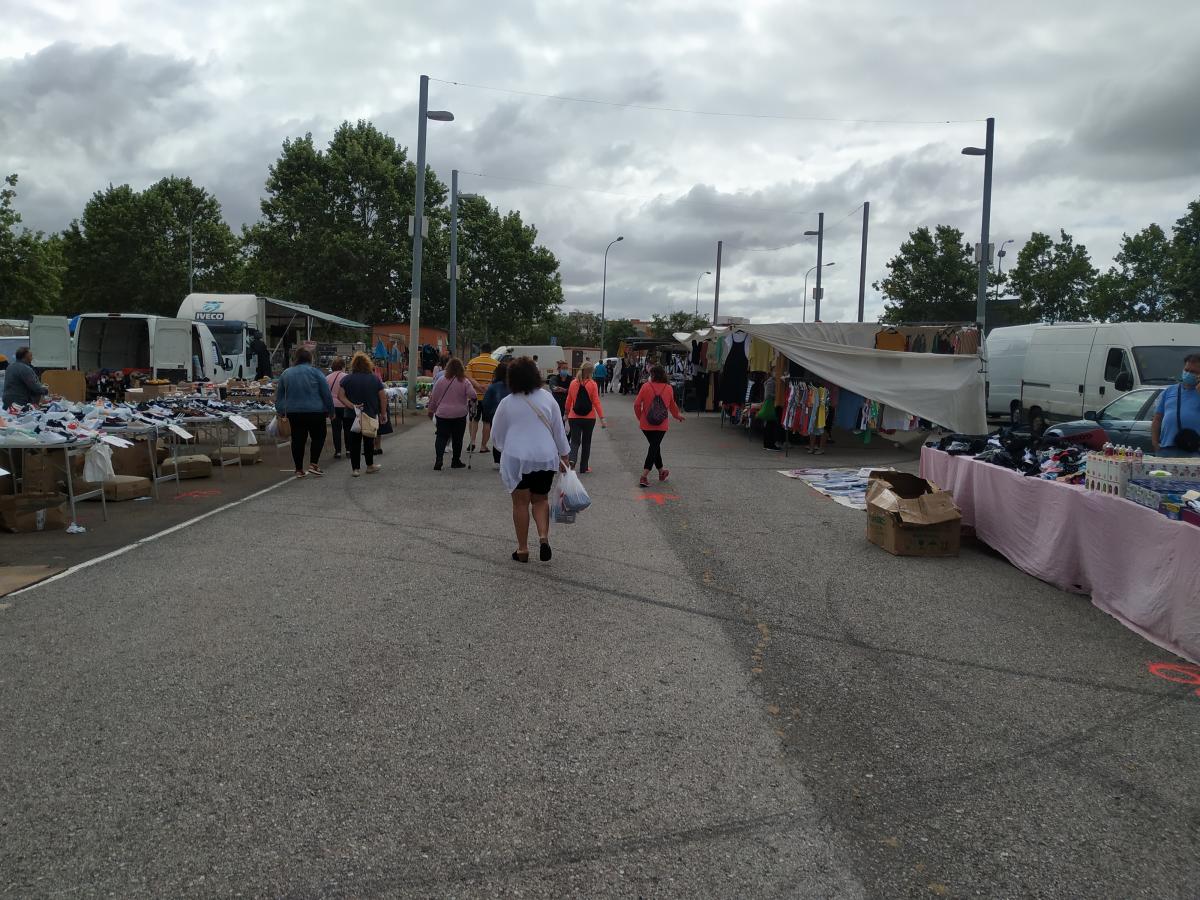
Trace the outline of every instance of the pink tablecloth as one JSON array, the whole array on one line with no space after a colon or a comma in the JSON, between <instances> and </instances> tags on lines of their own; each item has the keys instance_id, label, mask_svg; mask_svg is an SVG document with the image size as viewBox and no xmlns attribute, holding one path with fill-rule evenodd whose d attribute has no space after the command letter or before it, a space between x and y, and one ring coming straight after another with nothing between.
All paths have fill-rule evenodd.
<instances>
[{"instance_id":1,"label":"pink tablecloth","mask_svg":"<svg viewBox=\"0 0 1200 900\"><path fill-rule=\"evenodd\" d=\"M965 524L974 526L977 537L1022 570L1063 589L1090 595L1093 603L1153 643L1200 664L1200 527L1173 520L1126 500L1076 487L1024 476L1004 468L924 447L921 453L921 476L952 492Z\"/></svg>"}]
</instances>

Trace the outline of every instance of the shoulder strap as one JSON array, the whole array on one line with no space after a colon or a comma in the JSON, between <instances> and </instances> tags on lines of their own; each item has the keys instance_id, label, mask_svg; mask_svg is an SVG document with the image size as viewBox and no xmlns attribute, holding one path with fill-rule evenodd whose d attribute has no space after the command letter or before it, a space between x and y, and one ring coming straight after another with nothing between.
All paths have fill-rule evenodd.
<instances>
[{"instance_id":1,"label":"shoulder strap","mask_svg":"<svg viewBox=\"0 0 1200 900\"><path fill-rule=\"evenodd\" d=\"M535 413L542 423L547 429L555 443L557 448L557 437L550 423L543 414L530 400L528 395L522 395L525 401Z\"/></svg>"},{"instance_id":2,"label":"shoulder strap","mask_svg":"<svg viewBox=\"0 0 1200 900\"><path fill-rule=\"evenodd\" d=\"M1183 430L1181 415L1181 406L1182 384L1177 382L1176 387L1176 407L1177 433Z\"/></svg>"}]
</instances>

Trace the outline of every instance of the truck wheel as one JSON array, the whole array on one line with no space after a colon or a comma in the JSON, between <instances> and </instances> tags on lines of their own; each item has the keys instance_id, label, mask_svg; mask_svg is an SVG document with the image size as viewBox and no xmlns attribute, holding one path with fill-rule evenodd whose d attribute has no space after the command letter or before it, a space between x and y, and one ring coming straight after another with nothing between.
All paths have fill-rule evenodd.
<instances>
[{"instance_id":1,"label":"truck wheel","mask_svg":"<svg viewBox=\"0 0 1200 900\"><path fill-rule=\"evenodd\" d=\"M1021 411L1020 402L1017 400L1013 400L1010 405L1010 412L1009 416L1011 425L1019 425L1021 418Z\"/></svg>"}]
</instances>

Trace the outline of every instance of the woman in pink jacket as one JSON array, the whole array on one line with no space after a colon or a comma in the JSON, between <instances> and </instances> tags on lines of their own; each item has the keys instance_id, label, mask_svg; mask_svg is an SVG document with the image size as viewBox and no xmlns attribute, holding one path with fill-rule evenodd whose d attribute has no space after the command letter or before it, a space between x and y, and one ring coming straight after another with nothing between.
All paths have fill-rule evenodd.
<instances>
[{"instance_id":1,"label":"woman in pink jacket","mask_svg":"<svg viewBox=\"0 0 1200 900\"><path fill-rule=\"evenodd\" d=\"M474 382L466 377L463 363L458 358L451 358L446 366L444 375L432 389L427 413L432 417L436 415L435 460L434 470L443 469L443 457L448 441L452 443L452 455L451 469L466 468L461 459L462 447L470 405L475 402L478 389Z\"/></svg>"},{"instance_id":2,"label":"woman in pink jacket","mask_svg":"<svg viewBox=\"0 0 1200 900\"><path fill-rule=\"evenodd\" d=\"M655 364L650 370L650 380L642 385L635 400L634 411L638 418L640 427L649 444L642 475L639 482L639 487L649 487L649 474L652 467L659 468L659 481L666 481L670 471L664 467L661 454L661 443L668 430L668 415L680 422L684 421L676 402L674 390L668 380L664 367Z\"/></svg>"}]
</instances>

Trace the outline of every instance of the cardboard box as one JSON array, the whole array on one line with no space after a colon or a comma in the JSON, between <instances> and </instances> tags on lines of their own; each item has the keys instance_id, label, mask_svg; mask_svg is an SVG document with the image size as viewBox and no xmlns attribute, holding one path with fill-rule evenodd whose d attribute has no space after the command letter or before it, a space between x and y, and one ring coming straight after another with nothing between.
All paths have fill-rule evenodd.
<instances>
[{"instance_id":1,"label":"cardboard box","mask_svg":"<svg viewBox=\"0 0 1200 900\"><path fill-rule=\"evenodd\" d=\"M151 496L151 481L146 477L118 475L105 479L104 486L105 499L110 502L138 499ZM80 482L74 485L77 494L90 492L96 489L98 485L87 482ZM99 497L90 498L98 503Z\"/></svg>"},{"instance_id":2,"label":"cardboard box","mask_svg":"<svg viewBox=\"0 0 1200 900\"><path fill-rule=\"evenodd\" d=\"M165 476L174 475L177 461L180 479L190 479L211 477L213 469L213 464L209 457L201 454L181 455L177 460L171 459L164 461L160 467L161 474Z\"/></svg>"},{"instance_id":3,"label":"cardboard box","mask_svg":"<svg viewBox=\"0 0 1200 900\"><path fill-rule=\"evenodd\" d=\"M250 465L261 462L261 447L257 445L244 447L227 447L221 448L221 454L219 458L216 448L209 453L209 457L213 464L219 464L221 459L236 461L240 454L242 465Z\"/></svg>"},{"instance_id":4,"label":"cardboard box","mask_svg":"<svg viewBox=\"0 0 1200 900\"><path fill-rule=\"evenodd\" d=\"M0 496L0 528L13 533L22 533L59 530L65 529L69 523L66 495L56 492L51 493L29 493L13 496Z\"/></svg>"},{"instance_id":5,"label":"cardboard box","mask_svg":"<svg viewBox=\"0 0 1200 900\"><path fill-rule=\"evenodd\" d=\"M961 514L955 505L951 494L916 476L900 472L878 471L871 473L867 493L867 536L869 541L898 556L953 557L959 554L961 531Z\"/></svg>"},{"instance_id":6,"label":"cardboard box","mask_svg":"<svg viewBox=\"0 0 1200 900\"><path fill-rule=\"evenodd\" d=\"M135 440L133 447L121 448L113 447L111 460L114 472L118 475L134 476L148 478L154 475L146 439ZM155 452L157 452L157 442L155 442Z\"/></svg>"},{"instance_id":7,"label":"cardboard box","mask_svg":"<svg viewBox=\"0 0 1200 900\"><path fill-rule=\"evenodd\" d=\"M21 494L49 494L58 492L60 483L65 484L65 472L63 468L64 450L41 449L34 451L27 451L22 454L22 464Z\"/></svg>"}]
</instances>

